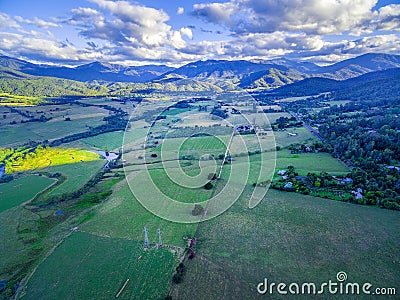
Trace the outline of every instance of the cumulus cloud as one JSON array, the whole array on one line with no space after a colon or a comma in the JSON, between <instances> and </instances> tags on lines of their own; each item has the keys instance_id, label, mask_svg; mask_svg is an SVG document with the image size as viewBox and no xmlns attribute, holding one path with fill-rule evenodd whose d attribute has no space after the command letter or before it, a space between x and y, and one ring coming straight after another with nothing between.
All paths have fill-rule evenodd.
<instances>
[{"instance_id":1,"label":"cumulus cloud","mask_svg":"<svg viewBox=\"0 0 400 300\"><path fill-rule=\"evenodd\" d=\"M371 33L378 30L382 31L386 30L387 31L389 30L400 31L400 4L391 4L393 5L388 5L380 8L378 11L374 11L371 18L367 20L355 28L350 31L351 34L358 36L362 34L366 34Z\"/></svg>"},{"instance_id":2,"label":"cumulus cloud","mask_svg":"<svg viewBox=\"0 0 400 300\"><path fill-rule=\"evenodd\" d=\"M187 28L183 28L179 30L173 30L171 26L166 23L169 19L168 14L164 11L125 1L91 0L93 3L97 4L101 11L90 8L79 8L71 11L72 17L68 20L69 24L78 26L80 29L80 35L88 39L101 39L115 44L119 46L124 45L139 48L154 48L167 46L179 49L185 47L186 43L182 36L183 34L191 40L192 34L191 30ZM111 14L111 17L106 18L103 13Z\"/></svg>"},{"instance_id":3,"label":"cumulus cloud","mask_svg":"<svg viewBox=\"0 0 400 300\"><path fill-rule=\"evenodd\" d=\"M354 40L346 40L346 39L336 42L324 42L324 45L319 50L315 51L294 52L289 54L290 57L298 59L299 58L306 58L309 60L323 64L330 63L372 52L379 53L398 54L400 51L400 37L395 34L388 34L384 35L380 35L365 37Z\"/></svg>"},{"instance_id":4,"label":"cumulus cloud","mask_svg":"<svg viewBox=\"0 0 400 300\"><path fill-rule=\"evenodd\" d=\"M21 34L13 33L8 33L0 32L0 49L7 52L9 54L16 56L26 56L38 60L51 60L59 62L85 60L83 61L93 60L99 57L99 53L93 52L87 52L83 50L79 50L69 43L65 41L63 42L40 38L32 37L28 37Z\"/></svg>"},{"instance_id":5,"label":"cumulus cloud","mask_svg":"<svg viewBox=\"0 0 400 300\"><path fill-rule=\"evenodd\" d=\"M297 52L298 53L306 51L313 52L318 51L324 47L324 41L318 36L307 36L303 33L294 33L277 32L273 33L261 33L255 34L253 33L241 36L229 41L204 41L193 43L180 51L190 54L205 55L209 58L226 59L236 59L273 58L293 52Z\"/></svg>"},{"instance_id":6,"label":"cumulus cloud","mask_svg":"<svg viewBox=\"0 0 400 300\"><path fill-rule=\"evenodd\" d=\"M234 27L235 26L234 17L235 13L237 16L240 12L240 9L245 7L239 5L239 1L230 1L232 2L219 3L194 4L192 14L194 16L200 17L210 22L218 24L222 24Z\"/></svg>"},{"instance_id":7,"label":"cumulus cloud","mask_svg":"<svg viewBox=\"0 0 400 300\"><path fill-rule=\"evenodd\" d=\"M133 1L119 0L89 0L93 7L79 7L72 9L67 17L43 20L38 18L29 19L19 16L11 16L0 12L0 50L15 56L23 56L45 61L78 63L96 60L101 60L118 63L139 62L154 62L178 64L201 59L267 59L283 56L300 59L307 58L320 62L343 59L369 52L400 53L400 38L396 31L400 30L400 5L396 4L388 5L374 11L377 0L230 0L223 2L195 4L189 16L199 18L218 26L189 25L182 27L173 27L169 16L164 10L148 7ZM70 39L72 43L63 37L57 38L58 31L53 29L59 26L74 28L79 35ZM199 40L193 38L196 31L202 31L201 37L211 40ZM182 14L186 11L180 6L175 13ZM326 36L331 34L336 36L328 42ZM36 31L32 29L31 25L44 29ZM83 43L76 41L79 37L84 39ZM342 33L344 39L336 41ZM218 34L219 41L212 34Z\"/></svg>"},{"instance_id":8,"label":"cumulus cloud","mask_svg":"<svg viewBox=\"0 0 400 300\"><path fill-rule=\"evenodd\" d=\"M222 3L209 3L195 4L193 7L192 15L202 18L207 21L225 26L231 30L234 34L253 33L262 33L280 31L290 31L294 32L298 31L310 34L337 34L347 31L354 30L355 27L362 26L371 20L375 17L383 27L390 23L389 21L399 17L398 11L394 12L394 7L381 8L379 14L372 11L378 0L262 0L247 0L243 1L235 0L230 1ZM392 23L390 27L394 27L398 23ZM384 18L388 16L390 20Z\"/></svg>"},{"instance_id":9,"label":"cumulus cloud","mask_svg":"<svg viewBox=\"0 0 400 300\"><path fill-rule=\"evenodd\" d=\"M185 36L189 38L189 39L193 39L193 34L191 29L187 27L184 27L180 29L180 33Z\"/></svg>"}]
</instances>

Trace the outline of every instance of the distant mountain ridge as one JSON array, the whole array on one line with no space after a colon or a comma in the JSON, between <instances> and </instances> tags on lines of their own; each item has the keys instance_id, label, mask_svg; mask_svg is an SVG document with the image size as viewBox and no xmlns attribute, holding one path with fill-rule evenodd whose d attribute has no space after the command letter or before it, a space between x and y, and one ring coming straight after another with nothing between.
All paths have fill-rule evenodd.
<instances>
[{"instance_id":1,"label":"distant mountain ridge","mask_svg":"<svg viewBox=\"0 0 400 300\"><path fill-rule=\"evenodd\" d=\"M316 95L327 92L333 93L336 100L354 100L354 98L373 99L383 99L387 98L400 100L400 68L392 68L385 70L370 72L360 76L342 81L319 77L308 78L295 83L286 85L271 91L269 93L276 97L291 97Z\"/></svg>"},{"instance_id":2,"label":"distant mountain ridge","mask_svg":"<svg viewBox=\"0 0 400 300\"><path fill-rule=\"evenodd\" d=\"M93 81L126 82L142 83L150 81L162 74L174 69L170 67L162 65L157 65L137 66L125 67L121 65L97 62L81 65L73 68L60 66L56 66L36 64L31 63L21 60L5 56L0 56L0 66L5 67L31 75L38 76L47 76L74 80L83 82L88 81Z\"/></svg>"},{"instance_id":3,"label":"distant mountain ridge","mask_svg":"<svg viewBox=\"0 0 400 300\"><path fill-rule=\"evenodd\" d=\"M234 61L218 60L197 61L168 72L155 79L156 82L170 82L174 80L187 79L202 80L206 79L211 81L228 80L242 88L258 89L256 88L271 89L276 88L302 80L311 77L320 77L338 80L344 80L362 75L371 72L400 67L400 55L376 54L371 53L339 62L332 65L321 67L309 62L298 62L285 59L281 59L268 61L250 61L238 60Z\"/></svg>"},{"instance_id":4,"label":"distant mountain ridge","mask_svg":"<svg viewBox=\"0 0 400 300\"><path fill-rule=\"evenodd\" d=\"M162 65L133 66L127 67L116 64L94 62L78 66L73 68L67 67L35 64L6 56L0 56L0 67L9 69L0 71L0 76L10 76L11 70L20 73L12 75L16 78L25 74L33 76L43 76L60 78L85 82L119 82L173 84L183 79L191 79L197 81L207 81L212 84L224 81L231 85L246 89L274 89L309 78L319 77L337 80L344 80L360 76L367 73L394 68L400 68L400 55L396 55L369 53L350 59L345 60L331 65L322 67L309 62L294 61L283 58L271 60L254 60L250 61L242 60L213 60L197 61L175 68Z\"/></svg>"}]
</instances>

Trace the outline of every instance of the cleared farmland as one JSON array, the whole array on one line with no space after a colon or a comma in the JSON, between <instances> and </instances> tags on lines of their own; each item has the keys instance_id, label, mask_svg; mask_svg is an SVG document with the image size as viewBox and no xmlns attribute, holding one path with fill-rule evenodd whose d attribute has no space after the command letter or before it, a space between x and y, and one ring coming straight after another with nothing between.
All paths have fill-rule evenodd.
<instances>
[{"instance_id":1,"label":"cleared farmland","mask_svg":"<svg viewBox=\"0 0 400 300\"><path fill-rule=\"evenodd\" d=\"M302 176L306 175L310 172L316 173L325 172L338 175L342 175L348 173L349 169L345 165L334 158L328 153L307 153L291 154L289 150L282 150L277 152L277 163L276 165L277 169L286 169L289 165L294 166L299 175Z\"/></svg>"},{"instance_id":2,"label":"cleared farmland","mask_svg":"<svg viewBox=\"0 0 400 300\"><path fill-rule=\"evenodd\" d=\"M54 180L44 176L32 175L27 175L29 176L24 176L7 183L0 184L0 213L6 210L19 205L31 199L38 193L47 187L54 183Z\"/></svg>"},{"instance_id":3,"label":"cleared farmland","mask_svg":"<svg viewBox=\"0 0 400 300\"><path fill-rule=\"evenodd\" d=\"M400 239L396 229L400 226L400 217L396 212L352 205L345 203L291 193L287 193L270 190L260 205L253 209L248 209L246 200L239 201L228 211L218 218L200 224L197 233L199 240L199 257L188 262L188 271L183 283L172 287L172 299L207 299L211 298L226 299L254 299L257 295L256 285L267 277L270 283L313 282L320 284L329 280L335 281L338 271L345 271L349 277L349 282L369 282L376 286L397 286L400 275L396 253L400 250ZM297 298L310 299L311 295L297 296ZM273 298L281 298L274 293Z\"/></svg>"},{"instance_id":4,"label":"cleared farmland","mask_svg":"<svg viewBox=\"0 0 400 300\"><path fill-rule=\"evenodd\" d=\"M83 187L85 183L89 181L104 165L104 160L94 160L96 161L84 162L79 162L74 164L54 166L43 169L40 170L44 172L55 173L60 173L66 176L66 180L62 183L53 188L49 193L48 196L60 195L65 193L69 193Z\"/></svg>"},{"instance_id":5,"label":"cleared farmland","mask_svg":"<svg viewBox=\"0 0 400 300\"><path fill-rule=\"evenodd\" d=\"M173 275L178 256L166 248L152 249L147 251L143 251L142 243L125 239L104 237L81 232L77 232L71 236L51 255L41 264L27 285L25 299L113 299L126 280L130 279L129 283L121 294L120 299L162 299L167 295L169 288L169 282L165 280ZM47 280L42 280L44 275Z\"/></svg>"}]
</instances>

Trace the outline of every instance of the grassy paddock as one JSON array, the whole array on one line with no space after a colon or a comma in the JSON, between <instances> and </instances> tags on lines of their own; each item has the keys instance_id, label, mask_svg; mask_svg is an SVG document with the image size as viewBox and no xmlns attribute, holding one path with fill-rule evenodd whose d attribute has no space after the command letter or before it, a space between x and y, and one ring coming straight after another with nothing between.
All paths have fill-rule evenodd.
<instances>
[{"instance_id":1,"label":"grassy paddock","mask_svg":"<svg viewBox=\"0 0 400 300\"><path fill-rule=\"evenodd\" d=\"M2 125L0 129L0 145L5 146L12 146L25 144L29 141L36 141L41 142L45 140L52 140L78 133L89 131L89 126L94 127L104 124L103 117L108 115L102 112L98 112L96 107L96 110L92 112L88 111L86 113L82 112L79 116L77 111L75 115L69 115L72 121L65 121L63 117L67 116L66 112L54 112L54 117L55 118L45 123L41 122L17 123L12 125L8 124ZM65 116L56 117L57 114L65 114ZM11 123L12 119L7 117L7 121ZM45 116L53 116L49 113Z\"/></svg>"},{"instance_id":2,"label":"grassy paddock","mask_svg":"<svg viewBox=\"0 0 400 300\"><path fill-rule=\"evenodd\" d=\"M78 231L65 240L38 268L27 284L25 299L113 299L126 280L131 279L124 291L120 295L119 299L162 299L167 295L174 270L177 263L177 255L172 253L166 248L162 248L143 251L142 243L131 240L98 236ZM138 259L139 255L143 258Z\"/></svg>"},{"instance_id":3,"label":"grassy paddock","mask_svg":"<svg viewBox=\"0 0 400 300\"><path fill-rule=\"evenodd\" d=\"M48 196L62 195L62 194L77 190L85 185L104 165L104 160L96 160L95 161L85 162L81 162L73 164L54 166L43 169L40 171L47 172L52 174L57 173L63 174L67 178L64 182L50 190Z\"/></svg>"},{"instance_id":4,"label":"grassy paddock","mask_svg":"<svg viewBox=\"0 0 400 300\"><path fill-rule=\"evenodd\" d=\"M173 287L172 299L254 299L257 295L256 286L267 277L270 283L313 282L320 284L329 280L335 281L338 271L344 271L348 274L349 282L370 282L375 287L400 287L397 279L400 275L399 261L400 237L397 233L397 229L400 225L400 215L396 212L349 204L307 196L270 190L261 204L253 209L248 209L246 200L239 201L228 211L219 217L199 225L198 236L198 253L199 257L188 263L188 270L184 283ZM310 300L310 296L297 297ZM274 298L285 299L284 295L280 298L275 294ZM202 291L200 294L194 291Z\"/></svg>"},{"instance_id":5,"label":"grassy paddock","mask_svg":"<svg viewBox=\"0 0 400 300\"><path fill-rule=\"evenodd\" d=\"M85 144L99 149L108 150L114 150L122 147L123 143L123 140L124 132L120 131L115 131L117 132L111 132L102 134L95 136L82 139L79 141L85 143Z\"/></svg>"},{"instance_id":6,"label":"grassy paddock","mask_svg":"<svg viewBox=\"0 0 400 300\"><path fill-rule=\"evenodd\" d=\"M276 166L277 170L281 169L285 169L291 165L295 167L296 172L298 172L300 176L307 175L309 172L314 173L327 172L327 173L340 175L345 174L349 172L348 168L346 167L336 159L332 157L329 153L309 153L291 154L289 150L282 150L277 152L277 159Z\"/></svg>"},{"instance_id":7,"label":"grassy paddock","mask_svg":"<svg viewBox=\"0 0 400 300\"><path fill-rule=\"evenodd\" d=\"M6 210L19 205L31 199L38 193L49 186L54 183L54 180L44 176L33 175L29 175L10 181L12 182L4 183L0 184L0 213Z\"/></svg>"},{"instance_id":8,"label":"grassy paddock","mask_svg":"<svg viewBox=\"0 0 400 300\"><path fill-rule=\"evenodd\" d=\"M143 227L146 226L149 232L149 237L150 241L157 241L157 237L156 232L158 227L162 230L163 240L165 244L183 246L185 245L182 235L192 235L197 226L196 224L183 224L170 222L157 217L143 207L134 197L125 180L123 181L115 187L113 194L109 200L97 211L95 216L87 223L82 228L84 231L100 235L106 235L112 237L125 238L139 240L143 241Z\"/></svg>"},{"instance_id":9,"label":"grassy paddock","mask_svg":"<svg viewBox=\"0 0 400 300\"><path fill-rule=\"evenodd\" d=\"M279 130L280 131L274 131L275 141L276 139L276 144L282 147L287 147L292 144L299 143L305 143L317 141L318 139L313 135L305 128L304 127L300 127L298 128L289 128L283 131ZM293 136L289 135L288 133L294 133L297 135Z\"/></svg>"}]
</instances>

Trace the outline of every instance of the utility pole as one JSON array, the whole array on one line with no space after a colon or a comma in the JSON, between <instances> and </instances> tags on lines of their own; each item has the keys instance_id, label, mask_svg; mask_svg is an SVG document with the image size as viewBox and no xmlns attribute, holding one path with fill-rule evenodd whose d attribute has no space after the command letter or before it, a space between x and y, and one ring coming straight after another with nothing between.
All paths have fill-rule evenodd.
<instances>
[{"instance_id":1,"label":"utility pole","mask_svg":"<svg viewBox=\"0 0 400 300\"><path fill-rule=\"evenodd\" d=\"M157 231L159 239L158 246L162 246L163 244L162 245L161 231L159 227L157 230Z\"/></svg>"},{"instance_id":2,"label":"utility pole","mask_svg":"<svg viewBox=\"0 0 400 300\"><path fill-rule=\"evenodd\" d=\"M149 243L147 230L145 226L144 229L144 248L148 248L149 247Z\"/></svg>"}]
</instances>

